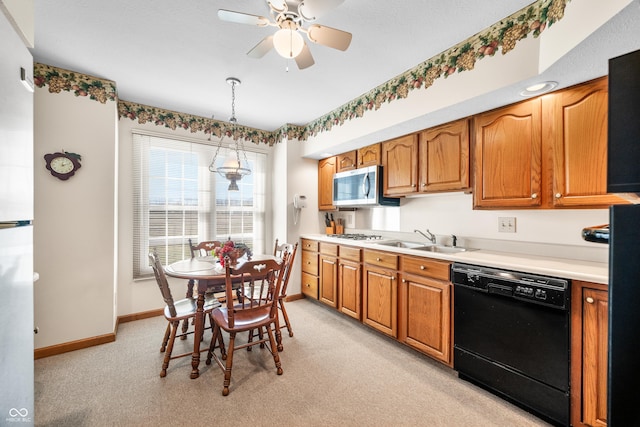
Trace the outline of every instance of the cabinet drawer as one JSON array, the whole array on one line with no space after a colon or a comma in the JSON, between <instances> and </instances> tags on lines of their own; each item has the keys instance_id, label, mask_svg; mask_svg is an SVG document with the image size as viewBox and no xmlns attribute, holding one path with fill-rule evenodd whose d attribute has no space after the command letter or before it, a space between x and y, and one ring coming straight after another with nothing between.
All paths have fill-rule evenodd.
<instances>
[{"instance_id":1,"label":"cabinet drawer","mask_svg":"<svg viewBox=\"0 0 640 427\"><path fill-rule=\"evenodd\" d=\"M394 254L386 252L370 250L364 250L364 261L365 263L395 270L397 270L398 262L398 256Z\"/></svg>"},{"instance_id":2,"label":"cabinet drawer","mask_svg":"<svg viewBox=\"0 0 640 427\"><path fill-rule=\"evenodd\" d=\"M318 274L318 254L314 252L302 251L302 256L301 260L302 264L301 267L302 271L312 275L317 276Z\"/></svg>"},{"instance_id":3,"label":"cabinet drawer","mask_svg":"<svg viewBox=\"0 0 640 427\"><path fill-rule=\"evenodd\" d=\"M303 294L312 298L318 299L318 277L304 272L302 272L302 276L301 290Z\"/></svg>"},{"instance_id":4,"label":"cabinet drawer","mask_svg":"<svg viewBox=\"0 0 640 427\"><path fill-rule=\"evenodd\" d=\"M339 251L339 257L342 259L348 260L356 262L361 262L361 252L360 248L351 247L345 246L340 246Z\"/></svg>"},{"instance_id":5,"label":"cabinet drawer","mask_svg":"<svg viewBox=\"0 0 640 427\"><path fill-rule=\"evenodd\" d=\"M401 259L401 268L402 272L412 274L448 281L450 278L450 264L447 262L438 261L430 259L419 257L403 256Z\"/></svg>"},{"instance_id":6,"label":"cabinet drawer","mask_svg":"<svg viewBox=\"0 0 640 427\"><path fill-rule=\"evenodd\" d=\"M333 243L320 242L319 244L320 252L324 255L328 255L332 256L337 257L338 253L338 245Z\"/></svg>"},{"instance_id":7,"label":"cabinet drawer","mask_svg":"<svg viewBox=\"0 0 640 427\"><path fill-rule=\"evenodd\" d=\"M301 239L302 246L302 250L306 250L318 252L318 241L311 240L307 239Z\"/></svg>"}]
</instances>

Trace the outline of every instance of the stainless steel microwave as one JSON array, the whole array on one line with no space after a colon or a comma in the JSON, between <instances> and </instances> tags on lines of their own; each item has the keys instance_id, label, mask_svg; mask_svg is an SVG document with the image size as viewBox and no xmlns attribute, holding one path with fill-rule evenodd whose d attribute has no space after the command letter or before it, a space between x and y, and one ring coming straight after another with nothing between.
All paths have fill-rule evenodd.
<instances>
[{"instance_id":1,"label":"stainless steel microwave","mask_svg":"<svg viewBox=\"0 0 640 427\"><path fill-rule=\"evenodd\" d=\"M399 206L399 198L383 197L383 181L382 176L383 170L381 166L369 166L371 167L361 168L334 174L333 183L333 205L339 207L361 207L384 206Z\"/></svg>"}]
</instances>

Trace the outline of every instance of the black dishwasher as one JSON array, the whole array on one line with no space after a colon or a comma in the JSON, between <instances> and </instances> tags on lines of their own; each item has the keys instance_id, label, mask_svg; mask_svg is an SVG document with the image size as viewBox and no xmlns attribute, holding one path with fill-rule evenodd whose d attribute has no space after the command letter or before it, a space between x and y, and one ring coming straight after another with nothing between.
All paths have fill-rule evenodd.
<instances>
[{"instance_id":1,"label":"black dishwasher","mask_svg":"<svg viewBox=\"0 0 640 427\"><path fill-rule=\"evenodd\" d=\"M570 330L570 284L568 280L486 267L454 263L452 269L452 281L454 285L454 368L462 378L480 386L557 425L569 426L570 396L569 390Z\"/></svg>"}]
</instances>

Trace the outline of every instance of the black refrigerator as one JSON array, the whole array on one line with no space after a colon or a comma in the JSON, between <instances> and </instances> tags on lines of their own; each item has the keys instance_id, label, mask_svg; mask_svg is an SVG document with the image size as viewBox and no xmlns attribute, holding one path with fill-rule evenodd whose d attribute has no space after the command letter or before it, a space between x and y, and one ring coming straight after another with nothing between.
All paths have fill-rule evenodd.
<instances>
[{"instance_id":1,"label":"black refrigerator","mask_svg":"<svg viewBox=\"0 0 640 427\"><path fill-rule=\"evenodd\" d=\"M640 425L640 393L636 390L640 380L640 356L638 352L640 345L640 204L614 206L610 207L609 268L609 337L608 372L608 425L614 427ZM635 51L609 60L608 168L607 191L613 193L640 193L640 51Z\"/></svg>"}]
</instances>

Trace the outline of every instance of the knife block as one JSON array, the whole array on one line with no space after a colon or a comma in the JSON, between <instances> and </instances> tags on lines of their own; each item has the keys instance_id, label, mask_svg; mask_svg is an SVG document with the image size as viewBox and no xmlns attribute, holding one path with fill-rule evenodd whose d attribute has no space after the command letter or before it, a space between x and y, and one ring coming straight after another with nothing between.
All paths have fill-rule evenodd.
<instances>
[{"instance_id":1,"label":"knife block","mask_svg":"<svg viewBox=\"0 0 640 427\"><path fill-rule=\"evenodd\" d=\"M330 227L326 227L326 234L336 234L335 231L335 226L328 226Z\"/></svg>"},{"instance_id":2,"label":"knife block","mask_svg":"<svg viewBox=\"0 0 640 427\"><path fill-rule=\"evenodd\" d=\"M335 228L335 234L342 235L340 234L344 234L344 226L342 225L336 225Z\"/></svg>"}]
</instances>

